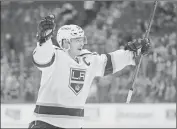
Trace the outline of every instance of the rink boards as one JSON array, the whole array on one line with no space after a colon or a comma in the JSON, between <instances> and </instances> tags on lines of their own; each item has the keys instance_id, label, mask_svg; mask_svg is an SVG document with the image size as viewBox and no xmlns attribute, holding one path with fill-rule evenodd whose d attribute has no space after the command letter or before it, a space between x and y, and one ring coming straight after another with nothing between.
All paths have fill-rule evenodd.
<instances>
[{"instance_id":1,"label":"rink boards","mask_svg":"<svg viewBox=\"0 0 177 129\"><path fill-rule=\"evenodd\" d=\"M176 126L176 105L175 103L173 104L87 104L85 110L85 122L84 127L89 128L93 127L97 127L101 128L102 127L121 128L130 127L134 128L141 127L139 128L146 127L151 128L155 127L160 128L166 127L164 128L175 128ZM1 128L10 128L14 127L16 128L20 127L23 128L28 127L28 124L31 120L31 116L33 112L35 105L33 104L1 104Z\"/></svg>"}]
</instances>

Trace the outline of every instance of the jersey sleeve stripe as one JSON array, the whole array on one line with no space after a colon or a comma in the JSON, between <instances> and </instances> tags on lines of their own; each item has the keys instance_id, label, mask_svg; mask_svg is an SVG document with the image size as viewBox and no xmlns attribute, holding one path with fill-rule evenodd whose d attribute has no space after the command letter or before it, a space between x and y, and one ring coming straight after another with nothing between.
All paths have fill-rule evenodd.
<instances>
[{"instance_id":1,"label":"jersey sleeve stripe","mask_svg":"<svg viewBox=\"0 0 177 129\"><path fill-rule=\"evenodd\" d=\"M111 55L110 54L106 54L107 58L107 62L105 67L104 76L109 75L107 74L112 74L113 72L113 66L111 58Z\"/></svg>"},{"instance_id":2,"label":"jersey sleeve stripe","mask_svg":"<svg viewBox=\"0 0 177 129\"><path fill-rule=\"evenodd\" d=\"M55 59L55 53L52 57L52 58L48 63L44 64L40 64L36 62L35 61L33 57L32 58L33 63L37 66L37 67L42 68L48 67L52 65Z\"/></svg>"},{"instance_id":3,"label":"jersey sleeve stripe","mask_svg":"<svg viewBox=\"0 0 177 129\"><path fill-rule=\"evenodd\" d=\"M81 57L87 55L99 55L95 52L91 53L85 53L78 56Z\"/></svg>"},{"instance_id":4,"label":"jersey sleeve stripe","mask_svg":"<svg viewBox=\"0 0 177 129\"><path fill-rule=\"evenodd\" d=\"M74 116L83 117L84 115L84 109L75 108L71 108L59 107L50 106L36 105L34 112L38 114L54 115L59 115Z\"/></svg>"},{"instance_id":5,"label":"jersey sleeve stripe","mask_svg":"<svg viewBox=\"0 0 177 129\"><path fill-rule=\"evenodd\" d=\"M82 56L91 54L93 53L85 53L80 55L78 56Z\"/></svg>"}]
</instances>

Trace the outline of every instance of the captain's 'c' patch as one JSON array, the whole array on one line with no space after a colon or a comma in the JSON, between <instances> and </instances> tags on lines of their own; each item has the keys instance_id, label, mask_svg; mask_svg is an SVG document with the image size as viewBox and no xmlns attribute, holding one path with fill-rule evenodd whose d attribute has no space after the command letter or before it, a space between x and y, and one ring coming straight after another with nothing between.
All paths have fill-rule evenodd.
<instances>
[{"instance_id":1,"label":"captain's 'c' patch","mask_svg":"<svg viewBox=\"0 0 177 129\"><path fill-rule=\"evenodd\" d=\"M83 87L84 83L86 70L84 69L82 69L70 68L70 75L69 86L72 91L77 95L79 94Z\"/></svg>"}]
</instances>

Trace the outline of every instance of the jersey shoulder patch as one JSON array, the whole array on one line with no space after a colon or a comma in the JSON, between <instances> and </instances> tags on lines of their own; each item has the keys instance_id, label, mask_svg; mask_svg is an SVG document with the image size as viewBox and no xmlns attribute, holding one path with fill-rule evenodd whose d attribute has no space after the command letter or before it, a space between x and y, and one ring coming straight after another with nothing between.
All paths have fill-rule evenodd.
<instances>
[{"instance_id":1,"label":"jersey shoulder patch","mask_svg":"<svg viewBox=\"0 0 177 129\"><path fill-rule=\"evenodd\" d=\"M79 54L80 59L81 57L82 59L87 66L90 66L90 63L91 65L95 56L93 55L99 55L95 52L91 52L85 49L83 50L82 51L80 55Z\"/></svg>"}]
</instances>

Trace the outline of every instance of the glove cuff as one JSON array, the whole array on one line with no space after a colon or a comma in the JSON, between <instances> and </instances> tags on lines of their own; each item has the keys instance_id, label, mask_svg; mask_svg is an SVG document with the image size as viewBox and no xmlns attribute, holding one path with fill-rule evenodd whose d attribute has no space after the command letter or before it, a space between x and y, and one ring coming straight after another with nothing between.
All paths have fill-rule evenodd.
<instances>
[{"instance_id":1,"label":"glove cuff","mask_svg":"<svg viewBox=\"0 0 177 129\"><path fill-rule=\"evenodd\" d=\"M42 37L38 35L37 34L37 39L39 43L40 46L47 41L47 40L51 38L53 34L53 30L51 33L44 37Z\"/></svg>"}]
</instances>

